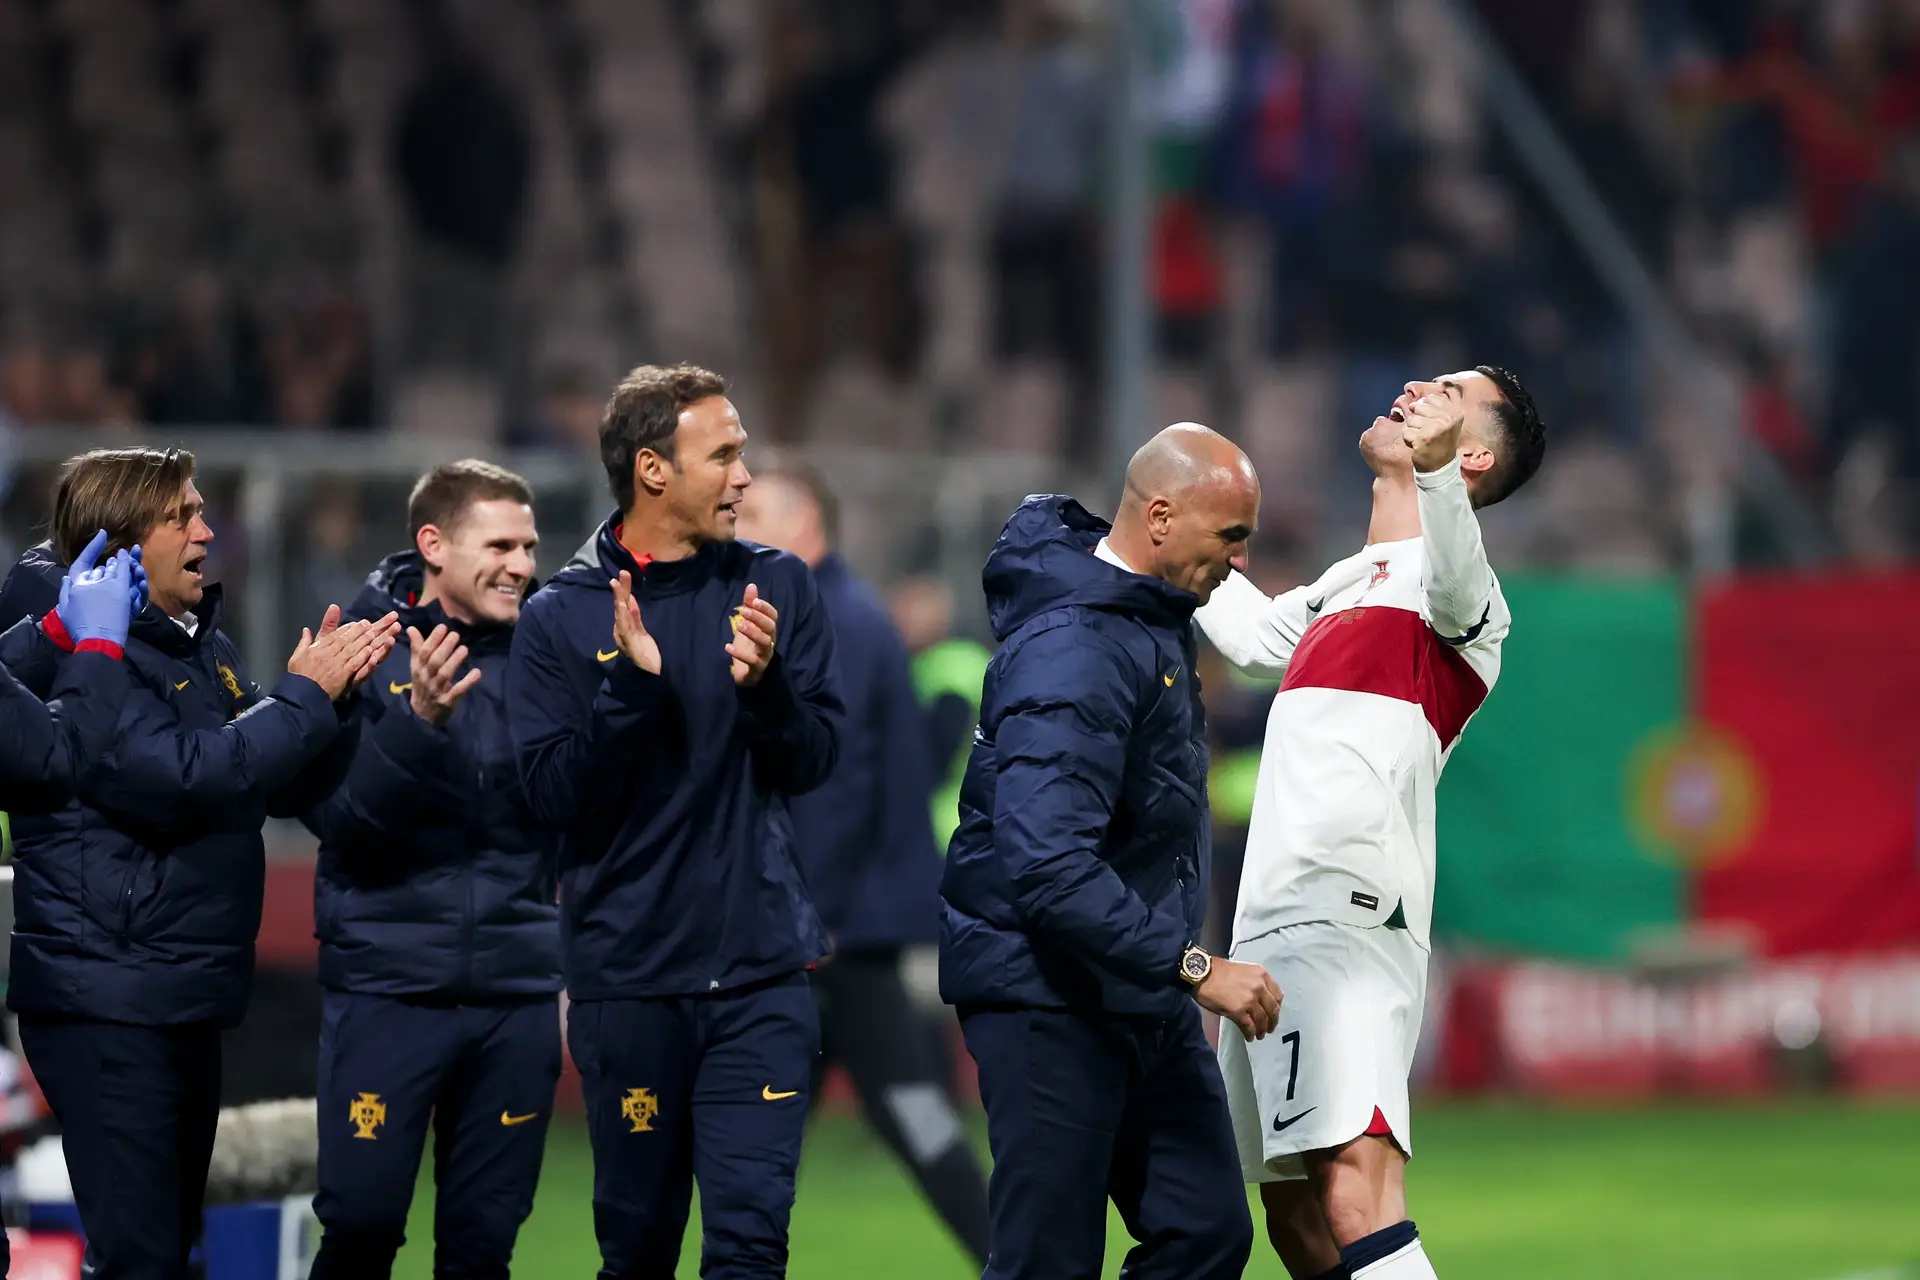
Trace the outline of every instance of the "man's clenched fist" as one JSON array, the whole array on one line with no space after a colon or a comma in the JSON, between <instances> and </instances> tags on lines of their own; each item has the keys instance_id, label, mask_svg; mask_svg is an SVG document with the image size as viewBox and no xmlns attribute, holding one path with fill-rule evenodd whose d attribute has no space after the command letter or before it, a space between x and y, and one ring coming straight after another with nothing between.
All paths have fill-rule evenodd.
<instances>
[{"instance_id":1,"label":"man's clenched fist","mask_svg":"<svg viewBox=\"0 0 1920 1280\"><path fill-rule=\"evenodd\" d=\"M1423 473L1439 470L1457 455L1464 421L1465 406L1458 398L1445 391L1439 391L1417 400L1404 411L1403 439L1412 451L1415 469Z\"/></svg>"}]
</instances>

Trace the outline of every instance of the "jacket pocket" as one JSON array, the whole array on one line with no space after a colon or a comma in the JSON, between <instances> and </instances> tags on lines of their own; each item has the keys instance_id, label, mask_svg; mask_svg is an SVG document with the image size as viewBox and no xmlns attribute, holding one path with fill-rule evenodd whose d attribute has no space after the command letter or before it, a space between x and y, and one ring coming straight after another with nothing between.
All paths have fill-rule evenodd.
<instances>
[{"instance_id":1,"label":"jacket pocket","mask_svg":"<svg viewBox=\"0 0 1920 1280\"><path fill-rule=\"evenodd\" d=\"M139 930L151 899L159 893L158 885L152 882L157 874L158 861L156 856L143 846L136 846L121 882L116 909L115 935L124 940L144 935Z\"/></svg>"}]
</instances>

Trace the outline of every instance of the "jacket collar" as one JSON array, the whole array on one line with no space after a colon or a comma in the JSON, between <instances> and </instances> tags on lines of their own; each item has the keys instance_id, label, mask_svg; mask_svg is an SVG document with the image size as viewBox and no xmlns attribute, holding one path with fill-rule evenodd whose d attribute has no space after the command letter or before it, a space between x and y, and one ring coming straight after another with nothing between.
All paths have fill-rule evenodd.
<instances>
[{"instance_id":1,"label":"jacket collar","mask_svg":"<svg viewBox=\"0 0 1920 1280\"><path fill-rule=\"evenodd\" d=\"M695 590L720 572L735 544L705 543L690 556L670 561L655 560L642 567L620 542L615 532L621 515L614 512L574 554L554 580L606 591L622 569L628 571L650 596L668 595Z\"/></svg>"},{"instance_id":2,"label":"jacket collar","mask_svg":"<svg viewBox=\"0 0 1920 1280\"><path fill-rule=\"evenodd\" d=\"M1029 497L1009 518L982 573L995 638L1004 640L1032 618L1061 605L1074 604L1137 617L1163 626L1186 624L1199 603L1197 596L1157 579L1127 572L1095 555L1095 547L1111 531L1111 524L1088 511L1078 501L1058 494Z\"/></svg>"},{"instance_id":3,"label":"jacket collar","mask_svg":"<svg viewBox=\"0 0 1920 1280\"><path fill-rule=\"evenodd\" d=\"M402 628L413 627L426 636L435 626L444 624L457 631L472 655L506 651L510 646L514 624L487 621L467 622L451 619L439 601L417 603L425 581L425 565L418 550L396 552L384 558L369 575L351 605L343 613L343 620L375 619L390 611L398 614ZM538 589L537 581L529 584L527 595Z\"/></svg>"},{"instance_id":4,"label":"jacket collar","mask_svg":"<svg viewBox=\"0 0 1920 1280\"><path fill-rule=\"evenodd\" d=\"M130 638L138 640L169 656L182 659L194 656L219 627L223 613L223 586L215 582L205 587L201 599L190 612L198 619L195 631L191 635L175 620L151 602L133 621L130 628Z\"/></svg>"}]
</instances>

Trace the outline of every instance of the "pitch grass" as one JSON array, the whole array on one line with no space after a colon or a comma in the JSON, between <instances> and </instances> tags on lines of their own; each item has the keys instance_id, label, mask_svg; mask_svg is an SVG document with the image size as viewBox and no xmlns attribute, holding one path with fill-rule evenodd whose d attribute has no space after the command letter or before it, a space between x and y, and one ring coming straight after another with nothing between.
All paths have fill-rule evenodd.
<instances>
[{"instance_id":1,"label":"pitch grass","mask_svg":"<svg viewBox=\"0 0 1920 1280\"><path fill-rule=\"evenodd\" d=\"M1436 1270L1452 1280L1920 1280L1920 1210L1920 1107L1807 1101L1765 1106L1542 1109L1509 1104L1427 1105L1416 1108L1418 1156L1410 1172L1410 1199ZM958 1280L976 1274L876 1141L852 1118L829 1116L814 1125L802 1170L792 1232L791 1280ZM535 1212L521 1234L514 1276L590 1280L599 1265L592 1232L590 1159L583 1129L574 1120L554 1126ZM431 1187L423 1177L396 1278L426 1280L430 1276ZM1262 1240L1245 1276L1277 1280L1285 1275ZM678 1275L698 1276L698 1221L690 1229ZM1127 1238L1113 1219L1105 1275L1116 1276Z\"/></svg>"}]
</instances>

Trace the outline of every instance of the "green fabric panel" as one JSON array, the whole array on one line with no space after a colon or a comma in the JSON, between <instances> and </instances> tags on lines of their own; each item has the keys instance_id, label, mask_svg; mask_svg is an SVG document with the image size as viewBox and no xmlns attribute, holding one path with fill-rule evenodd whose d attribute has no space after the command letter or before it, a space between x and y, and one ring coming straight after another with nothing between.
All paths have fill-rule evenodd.
<instances>
[{"instance_id":1,"label":"green fabric panel","mask_svg":"<svg viewBox=\"0 0 1920 1280\"><path fill-rule=\"evenodd\" d=\"M1249 825L1254 805L1261 753L1258 748L1233 751L1218 751L1211 756L1208 783L1211 814L1216 823L1244 828Z\"/></svg>"},{"instance_id":2,"label":"green fabric panel","mask_svg":"<svg viewBox=\"0 0 1920 1280\"><path fill-rule=\"evenodd\" d=\"M1514 619L1498 683L1446 766L1438 799L1436 935L1459 944L1585 960L1619 960L1636 930L1674 925L1685 911L1685 877L1677 868L1648 859L1630 828L1627 768L1633 749L1650 734L1680 722L1685 712L1686 599L1680 585L1667 581L1522 577L1502 582Z\"/></svg>"},{"instance_id":3,"label":"green fabric panel","mask_svg":"<svg viewBox=\"0 0 1920 1280\"><path fill-rule=\"evenodd\" d=\"M956 695L967 700L977 721L985 672L992 652L976 641L956 636L931 645L914 659L911 669L917 695L922 705L929 708L943 696ZM966 735L957 746L952 760L934 762L940 771L939 782L931 798L931 816L937 848L943 857L959 822L959 797L971 748L971 735Z\"/></svg>"}]
</instances>

